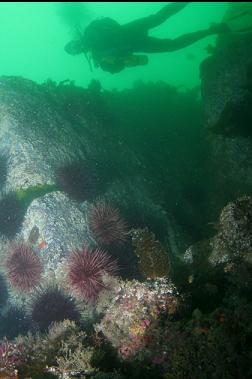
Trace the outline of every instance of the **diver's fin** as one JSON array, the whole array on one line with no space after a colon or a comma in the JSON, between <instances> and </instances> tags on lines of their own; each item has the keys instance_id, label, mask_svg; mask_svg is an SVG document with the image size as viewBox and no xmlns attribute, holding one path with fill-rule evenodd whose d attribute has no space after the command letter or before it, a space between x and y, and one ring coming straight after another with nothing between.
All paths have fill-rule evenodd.
<instances>
[{"instance_id":1,"label":"diver's fin","mask_svg":"<svg viewBox=\"0 0 252 379\"><path fill-rule=\"evenodd\" d=\"M241 11L240 13L233 16L225 20L226 23L230 22L237 19L238 18L242 17L248 14L250 14L246 9L245 11Z\"/></svg>"},{"instance_id":2,"label":"diver's fin","mask_svg":"<svg viewBox=\"0 0 252 379\"><path fill-rule=\"evenodd\" d=\"M233 31L231 32L234 33L243 33L252 32L252 24L251 26L241 29Z\"/></svg>"}]
</instances>

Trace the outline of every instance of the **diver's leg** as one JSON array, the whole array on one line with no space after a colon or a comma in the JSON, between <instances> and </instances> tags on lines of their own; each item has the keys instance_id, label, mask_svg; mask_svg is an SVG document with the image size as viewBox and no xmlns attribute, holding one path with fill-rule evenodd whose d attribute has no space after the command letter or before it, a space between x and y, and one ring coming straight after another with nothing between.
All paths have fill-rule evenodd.
<instances>
[{"instance_id":1,"label":"diver's leg","mask_svg":"<svg viewBox=\"0 0 252 379\"><path fill-rule=\"evenodd\" d=\"M173 2L175 3L168 4L164 6L161 10L159 10L156 14L139 19L124 25L122 26L127 29L128 28L132 29L132 28L139 32L146 32L150 29L158 26L164 22L170 17L182 10L185 6L189 4L189 2Z\"/></svg>"},{"instance_id":2,"label":"diver's leg","mask_svg":"<svg viewBox=\"0 0 252 379\"><path fill-rule=\"evenodd\" d=\"M170 52L182 49L210 35L223 33L229 31L228 27L224 24L217 24L212 26L208 29L190 33L181 36L175 39L161 39L152 37L148 37L144 38L141 42L141 46L139 46L138 52L151 53L166 52Z\"/></svg>"}]
</instances>

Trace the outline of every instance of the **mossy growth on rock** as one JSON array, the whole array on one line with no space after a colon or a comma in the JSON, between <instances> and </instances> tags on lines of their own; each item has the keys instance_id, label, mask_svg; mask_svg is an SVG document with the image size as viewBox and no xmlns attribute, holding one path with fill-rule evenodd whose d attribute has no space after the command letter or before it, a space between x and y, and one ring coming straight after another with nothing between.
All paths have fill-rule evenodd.
<instances>
[{"instance_id":1,"label":"mossy growth on rock","mask_svg":"<svg viewBox=\"0 0 252 379\"><path fill-rule=\"evenodd\" d=\"M48 193L58 190L57 186L53 184L38 184L38 185L30 187L26 189L20 189L16 191L16 195L17 199L21 202L23 206L28 207L32 201L36 198L40 197Z\"/></svg>"}]
</instances>

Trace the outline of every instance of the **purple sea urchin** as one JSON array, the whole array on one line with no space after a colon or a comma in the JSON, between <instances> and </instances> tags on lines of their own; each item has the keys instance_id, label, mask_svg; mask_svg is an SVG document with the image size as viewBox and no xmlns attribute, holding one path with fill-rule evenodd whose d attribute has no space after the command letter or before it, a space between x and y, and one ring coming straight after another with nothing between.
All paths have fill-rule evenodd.
<instances>
[{"instance_id":1,"label":"purple sea urchin","mask_svg":"<svg viewBox=\"0 0 252 379\"><path fill-rule=\"evenodd\" d=\"M78 201L84 201L91 198L97 191L97 178L93 170L88 166L87 162L83 161L76 161L78 162L73 162L59 168L56 173L56 182L59 188L66 193L72 198Z\"/></svg>"},{"instance_id":2,"label":"purple sea urchin","mask_svg":"<svg viewBox=\"0 0 252 379\"><path fill-rule=\"evenodd\" d=\"M4 306L7 301L8 297L8 292L6 282L2 274L0 274L0 309Z\"/></svg>"},{"instance_id":3,"label":"purple sea urchin","mask_svg":"<svg viewBox=\"0 0 252 379\"><path fill-rule=\"evenodd\" d=\"M19 200L15 192L10 192L2 197L0 201L0 233L9 238L13 238L20 228L24 217L25 212L25 208L23 204Z\"/></svg>"},{"instance_id":4,"label":"purple sea urchin","mask_svg":"<svg viewBox=\"0 0 252 379\"><path fill-rule=\"evenodd\" d=\"M31 314L32 320L36 322L41 330L44 330L48 328L52 322L59 322L67 319L74 321L79 321L80 315L77 309L76 304L73 298L65 293L60 289L57 286L44 289L39 290L34 297L34 300L32 304L32 310Z\"/></svg>"}]
</instances>

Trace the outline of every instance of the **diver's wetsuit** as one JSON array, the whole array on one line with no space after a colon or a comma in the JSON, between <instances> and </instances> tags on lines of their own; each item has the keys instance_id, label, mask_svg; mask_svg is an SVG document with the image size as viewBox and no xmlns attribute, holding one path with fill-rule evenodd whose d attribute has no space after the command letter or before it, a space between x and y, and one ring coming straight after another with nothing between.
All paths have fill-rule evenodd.
<instances>
[{"instance_id":1,"label":"diver's wetsuit","mask_svg":"<svg viewBox=\"0 0 252 379\"><path fill-rule=\"evenodd\" d=\"M183 2L179 3L174 3L166 5L158 12L154 15L149 16L129 23L121 26L121 33L129 43L132 52L137 53L137 52L148 53L169 52L183 48L191 44L208 35L207 31L202 31L191 33L175 39L162 39L148 36L149 30L158 26L166 21L170 17L182 10L185 6L189 4L188 2Z\"/></svg>"},{"instance_id":2,"label":"diver's wetsuit","mask_svg":"<svg viewBox=\"0 0 252 379\"><path fill-rule=\"evenodd\" d=\"M203 38L212 34L217 34L224 31L217 25L207 29L186 34L174 39L162 39L148 36L149 30L158 26L167 20L167 19L180 11L188 5L188 2L175 2L164 6L160 11L153 15L145 17L123 25L121 25L112 19L108 18L93 21L85 30L81 44L83 47L81 51L84 52L90 51L94 62L104 70L113 73L119 72L127 66L124 59L128 57L134 57L134 53L157 53L170 52L184 48Z\"/></svg>"},{"instance_id":3,"label":"diver's wetsuit","mask_svg":"<svg viewBox=\"0 0 252 379\"><path fill-rule=\"evenodd\" d=\"M197 41L215 32L210 30L210 29L189 33L175 39L162 39L148 36L148 32L149 30L158 26L164 22L170 17L182 10L189 2L182 2L180 3L172 3L165 6L158 12L154 15L148 16L123 25L118 24L116 21L109 19L111 23L111 27L104 33L100 37L100 41L90 41L91 48L98 52L103 53L125 54L130 53L153 53L170 52L181 49L192 44ZM98 20L93 22L93 28L95 23L99 24L100 20ZM87 36L88 34L88 27L87 29Z\"/></svg>"}]
</instances>

